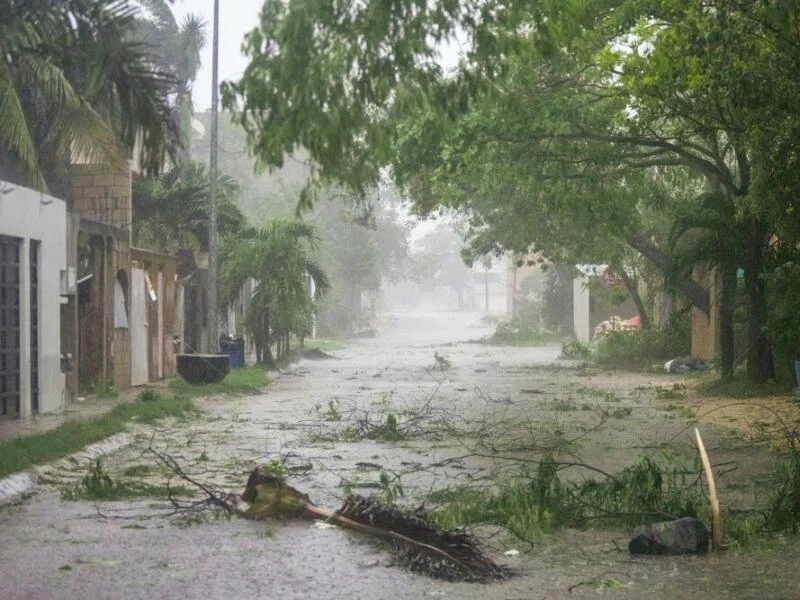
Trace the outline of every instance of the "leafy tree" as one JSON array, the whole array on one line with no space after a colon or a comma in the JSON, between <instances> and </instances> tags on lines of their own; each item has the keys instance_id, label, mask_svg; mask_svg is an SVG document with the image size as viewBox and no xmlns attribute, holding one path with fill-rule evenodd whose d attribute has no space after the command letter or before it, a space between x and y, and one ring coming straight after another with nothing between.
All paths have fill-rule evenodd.
<instances>
[{"instance_id":1,"label":"leafy tree","mask_svg":"<svg viewBox=\"0 0 800 600\"><path fill-rule=\"evenodd\" d=\"M135 245L173 254L181 250L196 251L208 251L208 217L210 197L210 176L204 165L197 163L186 163L157 177L136 176L133 182L133 240ZM235 234L244 228L245 219L235 202L240 190L237 181L222 173L218 178L219 233L222 238Z\"/></svg>"},{"instance_id":2,"label":"leafy tree","mask_svg":"<svg viewBox=\"0 0 800 600\"><path fill-rule=\"evenodd\" d=\"M270 347L273 341L282 340L291 332L304 335L309 332L316 302L329 288L327 276L311 256L318 242L317 234L313 226L301 220L272 219L261 231L250 230L241 235L227 238L222 247L220 278L222 302L231 303L236 299L245 283L252 279L256 286L246 304L244 325L255 346L258 364L274 366L275 360ZM313 282L314 296L310 294L309 278Z\"/></svg>"},{"instance_id":3,"label":"leafy tree","mask_svg":"<svg viewBox=\"0 0 800 600\"><path fill-rule=\"evenodd\" d=\"M173 155L178 144L177 129L171 115L169 97L174 85L172 77L157 66L150 49L132 37L137 9L125 0L89 0L78 2L67 0L4 0L0 5L4 15L0 28L0 117L0 177L62 194L65 190L64 169L76 157L86 161L124 168L129 154L138 149L138 162L146 172L155 173L161 169L168 155Z\"/></svg>"},{"instance_id":4,"label":"leafy tree","mask_svg":"<svg viewBox=\"0 0 800 600\"><path fill-rule=\"evenodd\" d=\"M334 197L328 197L318 203L311 218L319 225L320 239L319 259L331 281L331 291L320 306L319 317L319 330L325 334L344 335L352 333L354 323L362 317L361 292L377 293L385 281L395 281L403 275L408 251L408 229L402 223L388 191L384 191L384 200L371 202L368 206L359 205L352 199L335 201ZM334 196L333 192L321 192L321 196Z\"/></svg>"},{"instance_id":5,"label":"leafy tree","mask_svg":"<svg viewBox=\"0 0 800 600\"><path fill-rule=\"evenodd\" d=\"M220 170L234 177L242 189L237 202L251 225L260 225L275 217L291 218L294 214L299 194L308 182L310 170L301 156L287 158L282 168L273 170L268 173L258 173L255 168L254 159L249 155L246 136L243 129L228 119L222 118L219 123L218 140L218 160ZM205 128L202 136L196 138L190 148L193 160L207 165L209 160L210 136L210 112L195 113L194 118Z\"/></svg>"},{"instance_id":6,"label":"leafy tree","mask_svg":"<svg viewBox=\"0 0 800 600\"><path fill-rule=\"evenodd\" d=\"M472 285L474 278L474 273L470 267L465 264L461 250L463 243L463 237L456 232L455 224L449 223L443 223L418 240L412 261L412 278L427 287L437 288L442 287L448 288L456 294L459 311L467 308L466 295Z\"/></svg>"},{"instance_id":7,"label":"leafy tree","mask_svg":"<svg viewBox=\"0 0 800 600\"><path fill-rule=\"evenodd\" d=\"M319 178L334 178L362 192L387 165L426 210L443 203L464 208L474 217L480 245L517 249L535 242L554 257L596 254L624 258L624 242L667 271L671 262L638 215L662 199L686 199L663 184L673 177L698 178L725 203L742 241L748 311L748 378L759 383L772 374L766 282L770 271L769 248L776 231L795 236L798 228L788 228L781 222L797 211L798 89L798 5L775 0L739 0L709 3L704 0L615 0L567 3L557 0L534 3L405 1L326 4L295 1L266 3L260 26L250 34L246 47L252 63L241 80L224 88L225 104L238 110L252 149L264 164L280 164L286 151L307 147ZM472 39L471 51L456 75L445 79L432 61L436 45L460 28ZM708 312L708 297L688 279L680 287L698 307Z\"/></svg>"}]
</instances>

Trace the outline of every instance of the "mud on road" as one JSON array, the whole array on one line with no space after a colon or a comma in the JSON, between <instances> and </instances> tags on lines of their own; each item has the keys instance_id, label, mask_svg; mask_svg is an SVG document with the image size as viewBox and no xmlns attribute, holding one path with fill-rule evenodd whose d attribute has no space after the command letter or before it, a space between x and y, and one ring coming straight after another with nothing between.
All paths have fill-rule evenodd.
<instances>
[{"instance_id":1,"label":"mud on road","mask_svg":"<svg viewBox=\"0 0 800 600\"><path fill-rule=\"evenodd\" d=\"M634 375L585 371L558 359L560 347L502 348L472 343L489 332L479 315L449 314L394 314L375 338L360 339L328 360L304 360L280 375L265 393L248 397L205 399L201 417L135 429L136 442L106 459L103 466L114 479L153 463L149 445L168 453L199 479L240 493L252 467L273 460L283 461L291 475L290 483L320 505L336 509L346 490L367 494L405 491L401 502L416 506L432 491L459 485L489 485L520 464L501 457L534 459L560 439L571 439L583 462L611 473L635 462L642 454L666 448L691 456L693 427L702 407L686 395L682 379L666 375ZM258 523L240 520L178 521L161 518L165 503L154 499L100 504L62 501L60 489L87 473L85 464L57 472L22 504L0 509L0 598L239 598L394 599L682 598L696 594L708 598L799 598L800 585L794 576L799 554L796 540L777 540L766 547L699 557L639 558L627 554L628 531L566 530L543 536L530 546L497 531L483 540L493 558L512 567L517 576L496 584L447 583L411 574L391 564L391 556L361 536L307 522ZM754 444L722 418L706 418L699 425L714 463L728 465L720 482L722 503L751 505L770 459L767 449ZM566 474L577 481L593 474L577 466ZM389 486L379 480L380 471L390 474ZM502 552L519 548L520 555L509 557Z\"/></svg>"}]
</instances>

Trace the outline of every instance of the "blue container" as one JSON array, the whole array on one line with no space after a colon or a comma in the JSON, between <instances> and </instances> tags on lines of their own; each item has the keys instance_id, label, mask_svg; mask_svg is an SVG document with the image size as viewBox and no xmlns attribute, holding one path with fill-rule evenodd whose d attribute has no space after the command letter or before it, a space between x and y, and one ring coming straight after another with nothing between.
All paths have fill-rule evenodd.
<instances>
[{"instance_id":1,"label":"blue container","mask_svg":"<svg viewBox=\"0 0 800 600\"><path fill-rule=\"evenodd\" d=\"M230 366L232 369L243 368L244 366L244 362L243 355L242 351L238 349L230 350L227 352L230 356Z\"/></svg>"},{"instance_id":2,"label":"blue container","mask_svg":"<svg viewBox=\"0 0 800 600\"><path fill-rule=\"evenodd\" d=\"M228 354L230 358L230 369L241 368L245 367L244 358L244 338L238 338L234 339L232 336L222 335L219 340L220 350L221 354Z\"/></svg>"}]
</instances>

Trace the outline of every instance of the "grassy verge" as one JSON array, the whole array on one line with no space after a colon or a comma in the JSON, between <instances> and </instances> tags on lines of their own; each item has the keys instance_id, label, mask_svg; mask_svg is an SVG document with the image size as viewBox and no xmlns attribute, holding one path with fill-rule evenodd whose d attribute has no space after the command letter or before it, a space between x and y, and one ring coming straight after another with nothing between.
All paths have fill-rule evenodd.
<instances>
[{"instance_id":1,"label":"grassy verge","mask_svg":"<svg viewBox=\"0 0 800 600\"><path fill-rule=\"evenodd\" d=\"M327 352L332 351L341 350L347 347L348 344L343 340L335 339L330 339L317 338L313 339L305 339L304 348L305 351L316 349Z\"/></svg>"},{"instance_id":2,"label":"grassy verge","mask_svg":"<svg viewBox=\"0 0 800 600\"><path fill-rule=\"evenodd\" d=\"M754 384L747 382L743 377L737 377L728 380L720 379L716 379L704 381L698 384L696 388L697 395L711 397L726 397L736 399L742 399L791 394L793 386L772 381L762 384Z\"/></svg>"},{"instance_id":3,"label":"grassy verge","mask_svg":"<svg viewBox=\"0 0 800 600\"><path fill-rule=\"evenodd\" d=\"M178 377L170 382L170 389L176 394L190 398L202 397L218 395L244 395L258 393L264 390L270 383L270 379L265 369L257 366L239 369L233 369L222 382L214 384L198 385L192 385Z\"/></svg>"},{"instance_id":4,"label":"grassy verge","mask_svg":"<svg viewBox=\"0 0 800 600\"><path fill-rule=\"evenodd\" d=\"M125 430L128 423L132 422L149 423L165 417L174 416L185 416L195 410L191 400L185 397L164 398L149 391L142 393L136 401L117 405L107 414L83 420L69 421L52 430L0 442L0 477L4 477L36 465L47 463L78 451L82 448Z\"/></svg>"}]
</instances>

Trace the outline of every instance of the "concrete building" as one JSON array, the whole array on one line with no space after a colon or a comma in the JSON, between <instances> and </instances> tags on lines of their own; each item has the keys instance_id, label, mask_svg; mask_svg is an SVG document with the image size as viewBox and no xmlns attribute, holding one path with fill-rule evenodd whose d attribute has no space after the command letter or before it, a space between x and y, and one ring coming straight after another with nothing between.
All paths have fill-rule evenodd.
<instances>
[{"instance_id":1,"label":"concrete building","mask_svg":"<svg viewBox=\"0 0 800 600\"><path fill-rule=\"evenodd\" d=\"M0 181L0 417L28 416L62 408L65 402L65 377L61 369L62 344L60 322L63 297L75 283L74 272L67 269L67 218L65 202L37 191Z\"/></svg>"},{"instance_id":2,"label":"concrete building","mask_svg":"<svg viewBox=\"0 0 800 600\"><path fill-rule=\"evenodd\" d=\"M627 295L621 285L611 274L607 265L575 265L580 275L573 280L573 323L576 340L587 344L592 338L597 325L613 316L628 320L639 315L632 300L628 296L623 302L610 302L606 295L598 293L599 289L607 290L614 287L619 287L622 297ZM598 290L592 291L592 282L599 286Z\"/></svg>"}]
</instances>

